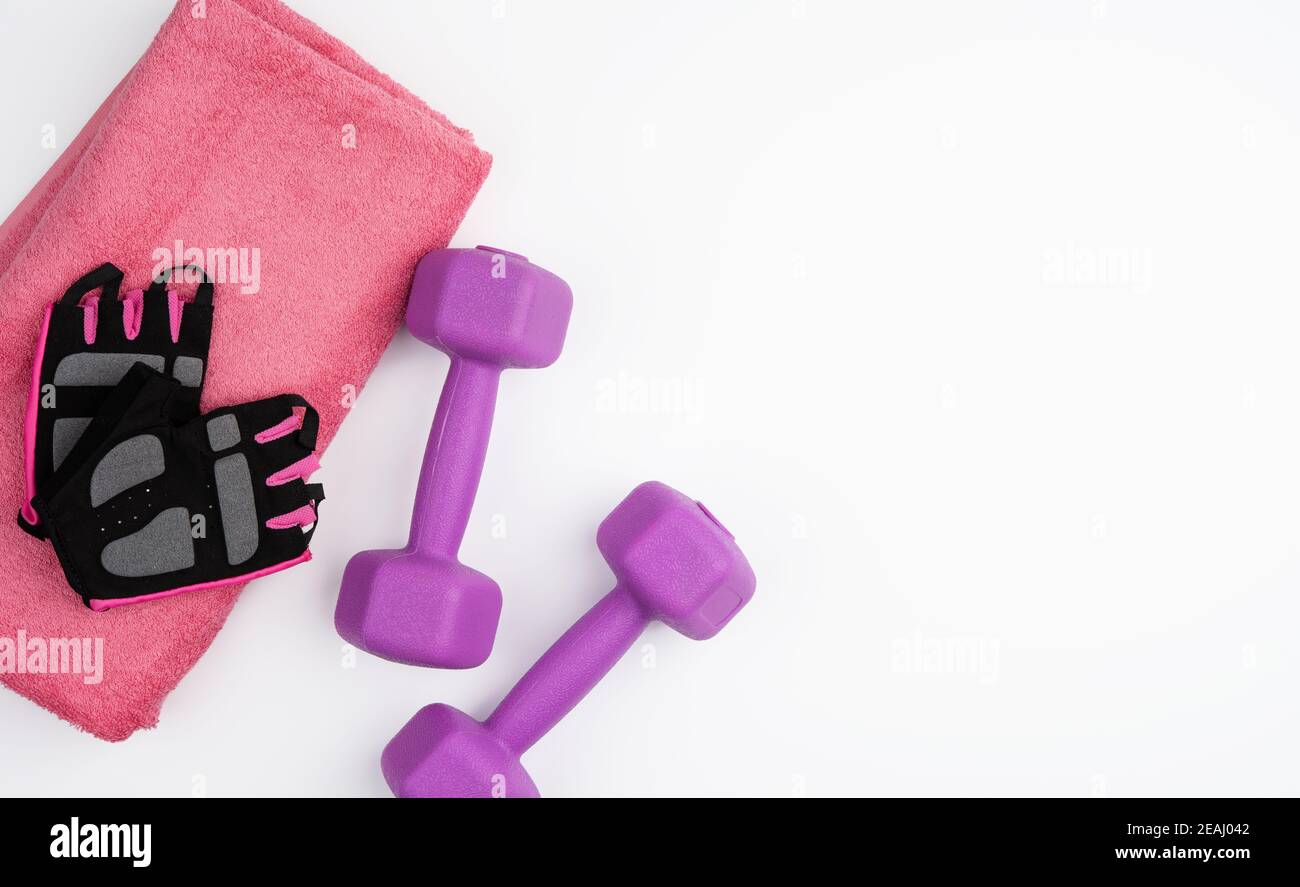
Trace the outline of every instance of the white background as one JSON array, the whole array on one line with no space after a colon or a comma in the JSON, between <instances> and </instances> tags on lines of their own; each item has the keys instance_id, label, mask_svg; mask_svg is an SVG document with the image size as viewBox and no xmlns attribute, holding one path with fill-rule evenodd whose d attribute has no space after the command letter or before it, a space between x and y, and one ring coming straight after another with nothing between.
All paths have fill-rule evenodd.
<instances>
[{"instance_id":1,"label":"white background","mask_svg":"<svg viewBox=\"0 0 1300 887\"><path fill-rule=\"evenodd\" d=\"M293 0L292 5L477 136L497 164L455 242L516 249L569 280L577 301L565 351L554 368L505 374L491 448L461 559L498 579L506 599L494 656L474 672L419 670L345 652L331 625L339 575L352 551L404 542L416 475L447 358L400 334L323 462L329 500L311 564L253 584L208 653L165 704L160 726L114 746L86 736L10 692L0 693L0 793L33 794L385 795L378 752L421 704L444 700L482 717L539 653L611 585L593 540L597 523L636 482L657 477L704 500L735 533L760 578L756 599L716 640L696 644L659 625L525 761L550 796L881 794L1219 795L1300 793L1296 748L1300 558L1300 138L1300 13L1293 3L1062 2L622 2ZM171 3L7 0L0 9L0 208L7 213L55 159L39 140L49 122L66 143L147 45Z\"/></svg>"}]
</instances>

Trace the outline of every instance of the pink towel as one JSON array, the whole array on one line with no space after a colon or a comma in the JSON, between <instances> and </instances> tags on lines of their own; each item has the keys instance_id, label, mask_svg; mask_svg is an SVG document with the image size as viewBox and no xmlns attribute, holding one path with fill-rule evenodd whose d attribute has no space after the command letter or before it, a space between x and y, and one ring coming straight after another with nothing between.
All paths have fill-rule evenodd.
<instances>
[{"instance_id":1,"label":"pink towel","mask_svg":"<svg viewBox=\"0 0 1300 887\"><path fill-rule=\"evenodd\" d=\"M260 286L231 279L216 286L216 316L203 409L294 391L319 408L323 447L345 416L344 386L361 386L400 323L410 274L420 254L447 244L489 170L491 159L461 130L311 23L274 0L180 0L148 50L0 230L0 417L0 535L0 643L25 638L103 638L103 681L95 684L76 674L0 674L5 685L99 737L115 741L156 723L162 702L213 640L243 587L235 586L94 614L67 588L51 547L22 534L13 517L22 499L21 427L37 330L44 306L87 270L108 260L128 272L123 291L146 284L162 249L219 249L244 258L245 282L260 269Z\"/></svg>"}]
</instances>

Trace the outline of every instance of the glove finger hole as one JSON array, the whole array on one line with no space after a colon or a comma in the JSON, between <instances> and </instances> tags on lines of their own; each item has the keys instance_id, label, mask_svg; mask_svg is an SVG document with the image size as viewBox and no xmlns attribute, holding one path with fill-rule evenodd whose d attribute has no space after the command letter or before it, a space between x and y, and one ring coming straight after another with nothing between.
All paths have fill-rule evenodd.
<instances>
[{"instance_id":1,"label":"glove finger hole","mask_svg":"<svg viewBox=\"0 0 1300 887\"><path fill-rule=\"evenodd\" d=\"M302 428L303 424L303 415L295 412L289 416L259 431L255 435L256 442L264 445L285 437Z\"/></svg>"},{"instance_id":2,"label":"glove finger hole","mask_svg":"<svg viewBox=\"0 0 1300 887\"><path fill-rule=\"evenodd\" d=\"M88 293L95 290L101 290L108 300L116 300L124 276L123 272L111 263L105 263L82 276L70 286L60 300L65 305L76 305Z\"/></svg>"},{"instance_id":3,"label":"glove finger hole","mask_svg":"<svg viewBox=\"0 0 1300 887\"><path fill-rule=\"evenodd\" d=\"M303 528L314 527L317 517L315 506L309 504L305 504L292 511L279 514L269 519L265 523L266 527L273 530L283 530L295 528Z\"/></svg>"},{"instance_id":4,"label":"glove finger hole","mask_svg":"<svg viewBox=\"0 0 1300 887\"><path fill-rule=\"evenodd\" d=\"M314 451L270 475L266 478L265 484L272 487L281 486L295 480L307 481L314 472L320 468L319 458Z\"/></svg>"},{"instance_id":5,"label":"glove finger hole","mask_svg":"<svg viewBox=\"0 0 1300 887\"><path fill-rule=\"evenodd\" d=\"M137 289L127 293L121 300L122 310L122 326L125 339L133 342L140 334L145 305L143 290Z\"/></svg>"},{"instance_id":6,"label":"glove finger hole","mask_svg":"<svg viewBox=\"0 0 1300 887\"><path fill-rule=\"evenodd\" d=\"M150 292L162 293L176 272L182 272L177 278L189 282L197 282L197 287L193 301L197 304L208 305L212 303L214 289L213 284L206 272L200 265L194 264L185 265L162 269L155 277L150 287ZM197 274L198 280L194 280Z\"/></svg>"},{"instance_id":7,"label":"glove finger hole","mask_svg":"<svg viewBox=\"0 0 1300 887\"><path fill-rule=\"evenodd\" d=\"M271 401L281 403L290 411L290 415L258 432L254 437L259 444L266 444L297 432L297 443L309 451L315 449L319 427L319 414L306 400L296 395L284 395Z\"/></svg>"},{"instance_id":8,"label":"glove finger hole","mask_svg":"<svg viewBox=\"0 0 1300 887\"><path fill-rule=\"evenodd\" d=\"M91 345L95 343L98 324L98 314L99 296L93 296L86 299L85 303L81 306L83 313L83 337L85 344Z\"/></svg>"},{"instance_id":9,"label":"glove finger hole","mask_svg":"<svg viewBox=\"0 0 1300 887\"><path fill-rule=\"evenodd\" d=\"M325 497L322 484L307 484L300 480L295 480L285 484L268 488L268 499L273 515L264 523L269 529L284 530L298 527L308 534L313 530L317 520L319 506Z\"/></svg>"}]
</instances>

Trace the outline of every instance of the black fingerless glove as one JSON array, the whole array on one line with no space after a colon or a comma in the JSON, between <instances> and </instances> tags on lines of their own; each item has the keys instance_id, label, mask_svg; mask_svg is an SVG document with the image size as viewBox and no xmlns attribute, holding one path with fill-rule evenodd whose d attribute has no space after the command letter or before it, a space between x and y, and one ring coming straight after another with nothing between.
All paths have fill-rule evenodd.
<instances>
[{"instance_id":1,"label":"black fingerless glove","mask_svg":"<svg viewBox=\"0 0 1300 887\"><path fill-rule=\"evenodd\" d=\"M321 485L306 482L319 464L315 452L319 416L301 396L287 394L216 410L196 418L191 410L193 389L173 371L174 362L163 373L139 362L129 369L32 503L36 514L45 525L71 587L95 610L256 578L310 559L309 543L324 494Z\"/></svg>"},{"instance_id":2,"label":"black fingerless glove","mask_svg":"<svg viewBox=\"0 0 1300 887\"><path fill-rule=\"evenodd\" d=\"M197 417L213 322L213 285L204 274L193 301L187 302L166 285L172 272L167 271L146 290L135 290L118 299L123 272L107 262L76 281L59 300L47 308L38 344L25 420L24 442L25 500L18 517L20 526L39 538L45 534L32 503L56 470L60 468L117 383L138 362L178 381L172 411L177 422Z\"/></svg>"}]
</instances>

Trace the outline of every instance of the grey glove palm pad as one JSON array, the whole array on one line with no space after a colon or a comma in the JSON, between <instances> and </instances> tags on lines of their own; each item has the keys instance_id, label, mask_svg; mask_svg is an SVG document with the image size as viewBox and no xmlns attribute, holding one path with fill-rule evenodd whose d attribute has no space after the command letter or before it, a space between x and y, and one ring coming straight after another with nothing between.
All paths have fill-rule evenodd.
<instances>
[{"instance_id":1,"label":"grey glove palm pad","mask_svg":"<svg viewBox=\"0 0 1300 887\"><path fill-rule=\"evenodd\" d=\"M181 506L161 511L144 527L132 534L115 540L106 546L101 555L101 562L104 568L113 575L127 578L157 575L192 568L195 562L194 544L191 534L191 523L189 511Z\"/></svg>"}]
</instances>

